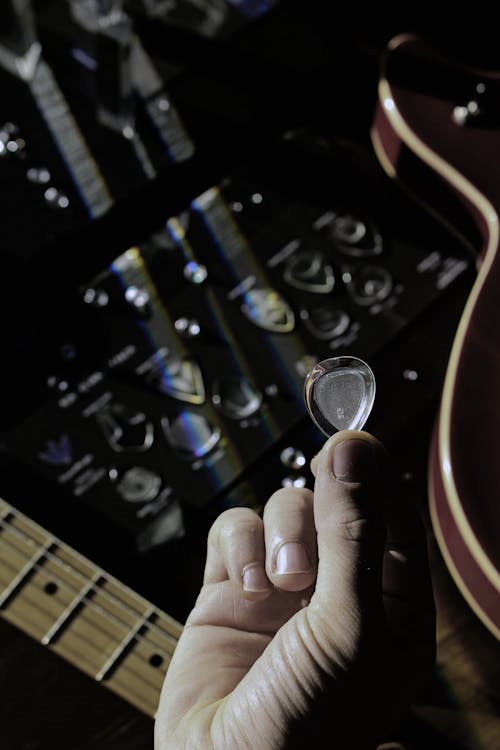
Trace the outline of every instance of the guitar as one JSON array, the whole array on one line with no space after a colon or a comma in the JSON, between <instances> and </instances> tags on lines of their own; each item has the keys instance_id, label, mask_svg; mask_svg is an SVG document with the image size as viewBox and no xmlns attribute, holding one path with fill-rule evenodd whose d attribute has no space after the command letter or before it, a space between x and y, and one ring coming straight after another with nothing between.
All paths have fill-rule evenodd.
<instances>
[{"instance_id":1,"label":"guitar","mask_svg":"<svg viewBox=\"0 0 500 750\"><path fill-rule=\"evenodd\" d=\"M500 266L499 243L500 186L500 73L481 71L453 64L442 58L419 37L401 34L389 43L379 81L378 101L371 131L372 144L383 169L421 199L424 188L426 205L465 240L475 253L478 274L465 304L452 346L430 448L428 474L429 504L433 528L442 554L452 577L471 608L496 638L500 640L500 483L498 443L500 432Z\"/></svg>"},{"instance_id":2,"label":"guitar","mask_svg":"<svg viewBox=\"0 0 500 750\"><path fill-rule=\"evenodd\" d=\"M0 648L0 667L8 673L2 676L9 690L2 693L2 726L0 748L119 748L123 750L144 750L152 747L152 722L158 703L162 683L182 629L182 625L85 558L0 498L0 617L16 626ZM453 709L437 711L433 705L417 705L394 735L404 742L394 741L379 745L378 750L412 750L432 746L456 747L448 741L447 723L450 716L458 736L466 738L472 726L489 748L498 736L498 717L493 711L495 678L478 682L476 663L466 651L476 632L466 618L457 616L461 609L441 589L442 580L437 568L433 568L434 579L440 590L441 607L438 632L441 677L459 685L459 702ZM35 638L32 649L20 644L17 628ZM487 663L494 666L492 646L482 637ZM93 679L95 687L76 671L72 674L63 659ZM35 650L40 643L63 658L51 660L51 654ZM113 692L127 702L113 701ZM135 717L127 703L139 709ZM19 721L27 723L26 730L18 728ZM15 738L11 745L10 724ZM35 663L27 668L31 656Z\"/></svg>"},{"instance_id":3,"label":"guitar","mask_svg":"<svg viewBox=\"0 0 500 750\"><path fill-rule=\"evenodd\" d=\"M154 717L163 681L182 629L181 624L95 565L5 502L0 499L0 616L59 655L150 717Z\"/></svg>"}]
</instances>

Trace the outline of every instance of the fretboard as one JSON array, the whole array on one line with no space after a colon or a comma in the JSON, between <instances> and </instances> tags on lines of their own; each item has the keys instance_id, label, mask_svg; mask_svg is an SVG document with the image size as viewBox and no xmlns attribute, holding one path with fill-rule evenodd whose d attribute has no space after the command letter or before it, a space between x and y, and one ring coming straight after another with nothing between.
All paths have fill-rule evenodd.
<instances>
[{"instance_id":1,"label":"fretboard","mask_svg":"<svg viewBox=\"0 0 500 750\"><path fill-rule=\"evenodd\" d=\"M182 629L182 625L9 505L0 498L0 615L148 715L155 716L162 683Z\"/></svg>"}]
</instances>

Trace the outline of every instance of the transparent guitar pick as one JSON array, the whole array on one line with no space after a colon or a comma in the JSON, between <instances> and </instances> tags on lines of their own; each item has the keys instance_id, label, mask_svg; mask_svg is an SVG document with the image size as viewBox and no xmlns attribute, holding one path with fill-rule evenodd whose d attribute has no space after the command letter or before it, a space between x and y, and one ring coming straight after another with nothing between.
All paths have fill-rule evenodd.
<instances>
[{"instance_id":1,"label":"transparent guitar pick","mask_svg":"<svg viewBox=\"0 0 500 750\"><path fill-rule=\"evenodd\" d=\"M361 430L365 424L371 412L375 397L376 385L373 372L367 363L357 357L341 356L324 360L315 365L305 378L304 387L304 398L307 409L312 419L322 432L329 437L338 431L346 429Z\"/></svg>"}]
</instances>

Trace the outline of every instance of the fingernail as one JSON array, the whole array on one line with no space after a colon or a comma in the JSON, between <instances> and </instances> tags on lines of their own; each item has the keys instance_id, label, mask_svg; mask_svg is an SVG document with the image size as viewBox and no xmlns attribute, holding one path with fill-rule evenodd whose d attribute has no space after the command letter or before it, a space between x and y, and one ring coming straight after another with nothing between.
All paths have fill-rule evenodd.
<instances>
[{"instance_id":1,"label":"fingernail","mask_svg":"<svg viewBox=\"0 0 500 750\"><path fill-rule=\"evenodd\" d=\"M276 558L275 571L279 574L306 573L310 571L311 567L310 559L304 546L298 542L289 542L283 544L279 549Z\"/></svg>"},{"instance_id":2,"label":"fingernail","mask_svg":"<svg viewBox=\"0 0 500 750\"><path fill-rule=\"evenodd\" d=\"M267 591L270 584L263 566L257 563L246 567L243 572L243 587L246 591L255 592Z\"/></svg>"},{"instance_id":3,"label":"fingernail","mask_svg":"<svg viewBox=\"0 0 500 750\"><path fill-rule=\"evenodd\" d=\"M343 482L363 482L370 478L373 472L373 459L372 446L368 441L355 438L344 440L335 446L333 453L333 473L337 480Z\"/></svg>"}]
</instances>

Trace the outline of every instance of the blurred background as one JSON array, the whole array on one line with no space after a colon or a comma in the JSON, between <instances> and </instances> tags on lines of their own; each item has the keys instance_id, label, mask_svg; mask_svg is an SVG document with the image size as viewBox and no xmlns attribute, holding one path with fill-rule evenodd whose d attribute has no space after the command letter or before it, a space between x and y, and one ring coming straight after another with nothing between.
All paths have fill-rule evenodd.
<instances>
[{"instance_id":1,"label":"blurred background","mask_svg":"<svg viewBox=\"0 0 500 750\"><path fill-rule=\"evenodd\" d=\"M375 406L366 428L383 441L398 463L404 496L418 504L426 521L439 616L436 678L386 747L499 748L497 639L460 594L440 551L429 515L427 492L429 448L453 338L477 272L478 228L451 203L447 217L424 209L426 182L412 186L417 198L384 172L371 138L383 61L389 41L400 32L414 32L447 60L494 71L499 63L493 30L478 16L453 31L422 19L368 18L361 28L357 14L315 1L275 0L4 0L0 17L0 287L2 375L0 394L0 487L5 589L0 637L2 740L7 748L152 748L152 720L145 708L112 685L106 669L96 682L70 665L97 676L61 645L59 657L21 633L24 629L58 651L59 630L44 641L36 626L22 624L58 598L58 587L44 567L49 559L74 568L78 558L60 553L62 542L182 624L194 603L201 582L208 527L223 509L243 504L260 511L271 493L280 486L312 486L308 463L324 440L306 413L302 395L303 379L315 362L344 353L368 360L378 382ZM29 565L34 545L43 548L29 572L46 575L28 610L8 615L25 582L25 566L8 547L21 544ZM42 526L50 536L7 536L18 511ZM148 660L158 686L167 659L158 643ZM127 648L150 626L146 617ZM71 612L77 619L86 595Z\"/></svg>"}]
</instances>

